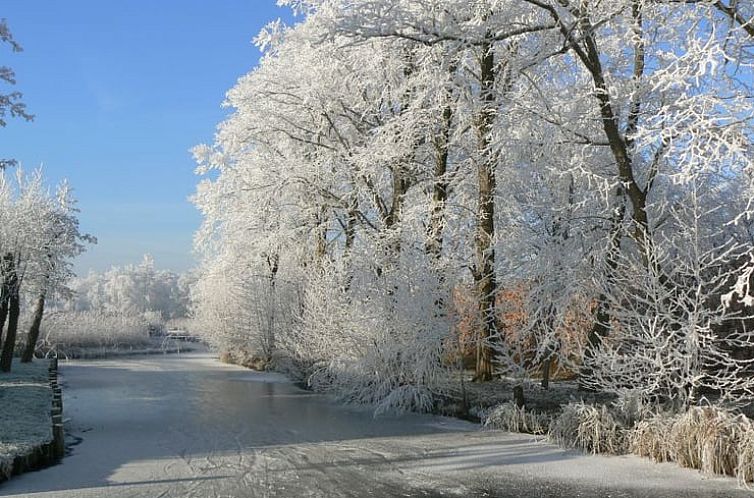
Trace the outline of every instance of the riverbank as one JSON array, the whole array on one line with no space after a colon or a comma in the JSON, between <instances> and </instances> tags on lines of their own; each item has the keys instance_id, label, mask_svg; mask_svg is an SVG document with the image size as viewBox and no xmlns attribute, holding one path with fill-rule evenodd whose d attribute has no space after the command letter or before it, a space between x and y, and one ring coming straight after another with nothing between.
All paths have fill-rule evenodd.
<instances>
[{"instance_id":1,"label":"riverbank","mask_svg":"<svg viewBox=\"0 0 754 498\"><path fill-rule=\"evenodd\" d=\"M54 351L61 357L67 360L81 359L86 360L102 359L137 356L168 354L175 354L197 352L202 352L206 350L206 346L201 343L188 341L166 337L155 337L148 340L143 344L136 346L123 345L105 346L68 347L68 348Z\"/></svg>"},{"instance_id":2,"label":"riverbank","mask_svg":"<svg viewBox=\"0 0 754 498\"><path fill-rule=\"evenodd\" d=\"M520 383L504 378L496 378L490 381L481 383L472 381L473 370L464 373L464 383L449 379L443 390L443 394L437 396L434 413L478 422L482 422L485 415L497 407L514 402L514 387ZM547 389L541 387L540 382L525 382L524 387L524 395L527 408L532 411L545 414L552 417L557 416L568 403L581 402L598 405L610 403L614 398L603 393L580 390L576 380L557 380L551 382Z\"/></svg>"},{"instance_id":3,"label":"riverbank","mask_svg":"<svg viewBox=\"0 0 754 498\"><path fill-rule=\"evenodd\" d=\"M436 392L430 413L480 424L487 429L540 437L564 449L581 451L586 454L614 457L634 456L648 458L650 465L667 463L698 471L703 478L736 477L741 488L748 489L754 478L754 451L750 448L754 437L754 422L745 416L721 408L697 407L683 413L658 415L649 419L641 419L614 407L614 397L604 393L581 390L575 380L555 380L545 389L537 382L527 382L524 386L525 408L519 408L514 399L514 387L521 384L510 379L499 378L483 383L472 382L473 372L468 371L447 380ZM297 380L292 381L302 389L314 391L305 381ZM220 355L222 361L236 365L233 355ZM243 362L239 366L259 371L255 363Z\"/></svg>"},{"instance_id":4,"label":"riverbank","mask_svg":"<svg viewBox=\"0 0 754 498\"><path fill-rule=\"evenodd\" d=\"M63 450L62 411L59 388L55 389L57 385L57 368L54 362L43 360L37 360L31 363L14 363L12 373L0 374L0 482L20 473L45 467L53 464L62 457Z\"/></svg>"}]
</instances>

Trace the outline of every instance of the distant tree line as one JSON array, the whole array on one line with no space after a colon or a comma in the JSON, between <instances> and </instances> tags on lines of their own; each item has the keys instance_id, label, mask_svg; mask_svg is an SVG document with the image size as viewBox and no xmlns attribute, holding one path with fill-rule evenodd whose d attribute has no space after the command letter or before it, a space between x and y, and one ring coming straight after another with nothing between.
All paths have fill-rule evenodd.
<instances>
[{"instance_id":1,"label":"distant tree line","mask_svg":"<svg viewBox=\"0 0 754 498\"><path fill-rule=\"evenodd\" d=\"M191 275L156 269L154 259L149 255L145 255L141 263L116 267L101 273L91 272L86 276L74 278L70 283L71 295L56 304L57 309L68 311L101 311L115 314L132 315L142 315L146 313L158 313L164 320L187 317L189 302L189 287L193 280Z\"/></svg>"}]
</instances>

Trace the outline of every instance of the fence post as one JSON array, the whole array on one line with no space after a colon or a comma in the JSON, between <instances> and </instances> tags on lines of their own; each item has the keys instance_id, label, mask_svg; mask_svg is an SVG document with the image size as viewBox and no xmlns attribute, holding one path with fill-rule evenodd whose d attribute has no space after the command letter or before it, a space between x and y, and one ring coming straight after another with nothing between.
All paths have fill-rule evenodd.
<instances>
[{"instance_id":1,"label":"fence post","mask_svg":"<svg viewBox=\"0 0 754 498\"><path fill-rule=\"evenodd\" d=\"M63 413L62 390L58 384L58 361L57 357L53 357L50 361L49 371L50 381L50 387L52 391L52 407L51 411L52 429L53 440L51 446L52 459L59 460L65 455L65 439L63 421L62 415Z\"/></svg>"}]
</instances>

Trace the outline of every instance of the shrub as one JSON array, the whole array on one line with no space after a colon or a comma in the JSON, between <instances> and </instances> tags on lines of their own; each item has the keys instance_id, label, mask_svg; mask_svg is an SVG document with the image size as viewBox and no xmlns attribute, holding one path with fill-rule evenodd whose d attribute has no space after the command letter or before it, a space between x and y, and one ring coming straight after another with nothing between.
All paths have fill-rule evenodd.
<instances>
[{"instance_id":1,"label":"shrub","mask_svg":"<svg viewBox=\"0 0 754 498\"><path fill-rule=\"evenodd\" d=\"M744 434L752 431L751 422L742 415L735 415L730 412L717 408L709 407L693 407L675 419L670 432L671 453L674 460L681 466L699 469L704 473L715 474L736 475L736 470L739 465L739 444L744 438Z\"/></svg>"},{"instance_id":2,"label":"shrub","mask_svg":"<svg viewBox=\"0 0 754 498\"><path fill-rule=\"evenodd\" d=\"M264 371L269 369L270 365L269 361L258 353L253 353L244 349L233 351L222 351L219 355L219 360L224 363L239 365L257 371Z\"/></svg>"},{"instance_id":3,"label":"shrub","mask_svg":"<svg viewBox=\"0 0 754 498\"><path fill-rule=\"evenodd\" d=\"M533 411L527 411L525 407L519 407L513 402L509 402L497 406L483 416L483 425L488 428L539 435L547 434L550 418L545 414Z\"/></svg>"},{"instance_id":4,"label":"shrub","mask_svg":"<svg viewBox=\"0 0 754 498\"><path fill-rule=\"evenodd\" d=\"M567 404L560 415L550 423L550 438L562 446L579 449L585 452L593 453L626 454L626 429L623 425L609 410L606 406L599 406L589 405L581 402Z\"/></svg>"},{"instance_id":5,"label":"shrub","mask_svg":"<svg viewBox=\"0 0 754 498\"><path fill-rule=\"evenodd\" d=\"M738 442L737 451L737 455L736 476L740 484L745 485L750 482L754 481L754 431L750 422L747 429L743 432Z\"/></svg>"},{"instance_id":6,"label":"shrub","mask_svg":"<svg viewBox=\"0 0 754 498\"><path fill-rule=\"evenodd\" d=\"M673 423L673 419L666 415L657 415L648 419L637 422L633 429L629 432L628 439L628 447L630 452L637 455L649 458L657 462L663 462L672 461L673 458L668 439Z\"/></svg>"},{"instance_id":7,"label":"shrub","mask_svg":"<svg viewBox=\"0 0 754 498\"><path fill-rule=\"evenodd\" d=\"M754 481L754 424L746 416L715 407L692 407L685 413L678 415L659 414L646 420L638 422L629 435L629 446L632 453L651 458L656 461L674 461L684 467L698 469L707 474L719 474L736 476L742 484Z\"/></svg>"},{"instance_id":8,"label":"shrub","mask_svg":"<svg viewBox=\"0 0 754 498\"><path fill-rule=\"evenodd\" d=\"M167 331L165 321L162 316L162 313L157 311L149 311L142 314L147 323L148 332L151 337L157 337L164 336Z\"/></svg>"}]
</instances>

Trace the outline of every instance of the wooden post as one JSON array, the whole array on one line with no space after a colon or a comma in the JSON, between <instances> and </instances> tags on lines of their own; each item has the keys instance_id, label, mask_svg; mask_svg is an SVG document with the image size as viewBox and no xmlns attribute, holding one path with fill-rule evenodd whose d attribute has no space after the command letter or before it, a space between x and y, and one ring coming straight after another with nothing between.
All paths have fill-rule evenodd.
<instances>
[{"instance_id":1,"label":"wooden post","mask_svg":"<svg viewBox=\"0 0 754 498\"><path fill-rule=\"evenodd\" d=\"M59 406L61 411L61 413L63 408L62 395L62 391L60 387L56 385L56 386L52 388L53 392L53 404Z\"/></svg>"},{"instance_id":2,"label":"wooden post","mask_svg":"<svg viewBox=\"0 0 754 498\"><path fill-rule=\"evenodd\" d=\"M62 421L62 416L58 416L58 418L54 419L53 426L53 435L54 455L55 459L60 459L64 456L65 452L65 448L64 431Z\"/></svg>"},{"instance_id":3,"label":"wooden post","mask_svg":"<svg viewBox=\"0 0 754 498\"><path fill-rule=\"evenodd\" d=\"M51 415L53 440L51 444L51 455L54 460L59 460L65 455L65 439L62 414L63 413L62 390L58 384L58 359L55 357L50 360L49 372L50 376L50 387L53 394Z\"/></svg>"}]
</instances>

